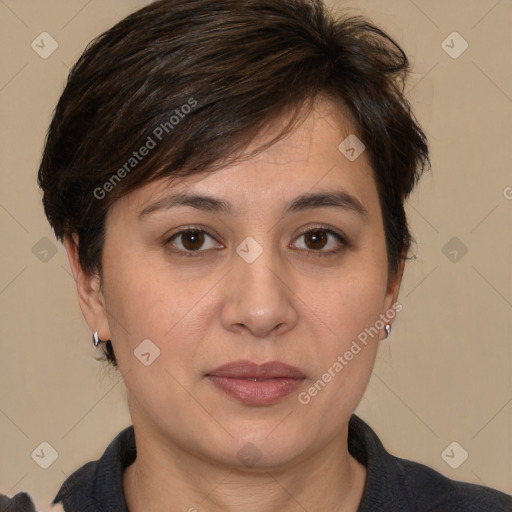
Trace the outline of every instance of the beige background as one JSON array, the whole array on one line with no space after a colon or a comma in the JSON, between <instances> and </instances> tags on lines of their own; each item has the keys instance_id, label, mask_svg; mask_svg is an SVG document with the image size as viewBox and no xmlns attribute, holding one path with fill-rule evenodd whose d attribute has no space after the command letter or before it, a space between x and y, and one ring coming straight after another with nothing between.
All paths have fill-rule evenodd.
<instances>
[{"instance_id":1,"label":"beige background","mask_svg":"<svg viewBox=\"0 0 512 512\"><path fill-rule=\"evenodd\" d=\"M400 297L403 307L388 343L382 345L373 377L357 411L374 429L391 453L427 464L452 478L481 483L512 493L512 185L511 150L512 116L512 1L480 0L391 1L355 0L345 5L368 16L401 42L415 67L408 88L415 111L430 140L434 170L423 179L407 208L416 241L417 260L408 263ZM69 69L89 40L147 1L0 0L2 73L0 80L0 103L2 111L0 216L2 261L0 279L1 336L0 369L0 491L12 495L22 489L31 492L40 510L45 510L65 477L87 461L98 458L112 438L130 422L120 377L96 362L89 332L81 315L64 248L56 242L42 212L36 174L45 133ZM60 46L51 56L44 60L30 46L42 31L49 32ZM30 455L45 440L58 452L58 459L47 469L40 468ZM455 440L470 454L458 469L452 469L440 455ZM455 30L470 44L467 50L455 60L440 45ZM443 248L455 236L468 251L454 263L445 255L455 247ZM46 236L57 251L44 263L36 245Z\"/></svg>"}]
</instances>

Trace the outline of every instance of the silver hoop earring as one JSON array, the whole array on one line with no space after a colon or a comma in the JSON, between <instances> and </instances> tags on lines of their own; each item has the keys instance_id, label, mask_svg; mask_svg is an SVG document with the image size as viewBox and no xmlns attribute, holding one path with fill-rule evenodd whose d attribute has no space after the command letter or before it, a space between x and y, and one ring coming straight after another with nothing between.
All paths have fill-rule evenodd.
<instances>
[{"instance_id":1,"label":"silver hoop earring","mask_svg":"<svg viewBox=\"0 0 512 512\"><path fill-rule=\"evenodd\" d=\"M93 336L92 336L95 347L98 347L101 341L98 336L98 331L94 332Z\"/></svg>"},{"instance_id":2,"label":"silver hoop earring","mask_svg":"<svg viewBox=\"0 0 512 512\"><path fill-rule=\"evenodd\" d=\"M391 326L390 324L386 324L385 328L386 332L386 337L385 339L389 338L391 331Z\"/></svg>"}]
</instances>

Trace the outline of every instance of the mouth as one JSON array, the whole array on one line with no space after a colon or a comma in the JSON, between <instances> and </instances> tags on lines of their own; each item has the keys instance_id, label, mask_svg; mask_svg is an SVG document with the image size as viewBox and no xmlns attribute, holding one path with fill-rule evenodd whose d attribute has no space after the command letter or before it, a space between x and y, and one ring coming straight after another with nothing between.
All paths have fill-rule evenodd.
<instances>
[{"instance_id":1,"label":"mouth","mask_svg":"<svg viewBox=\"0 0 512 512\"><path fill-rule=\"evenodd\" d=\"M224 393L247 405L270 405L280 400L292 392L303 383L306 377L298 368L276 361L268 362L260 365L249 360L242 360L226 364L208 373L204 376L218 389Z\"/></svg>"}]
</instances>

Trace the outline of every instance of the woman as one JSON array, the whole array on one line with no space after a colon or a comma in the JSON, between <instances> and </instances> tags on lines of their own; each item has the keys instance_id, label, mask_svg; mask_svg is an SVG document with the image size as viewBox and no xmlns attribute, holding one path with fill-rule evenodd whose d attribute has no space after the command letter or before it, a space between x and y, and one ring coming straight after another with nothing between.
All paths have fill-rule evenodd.
<instances>
[{"instance_id":1,"label":"woman","mask_svg":"<svg viewBox=\"0 0 512 512\"><path fill-rule=\"evenodd\" d=\"M424 465L389 455L370 426L353 414L369 382L379 342L388 337L400 305L398 294L411 240L403 205L429 161L426 139L401 91L409 67L405 54L390 37L360 17L332 19L320 2L307 0L191 1L163 0L135 12L94 41L73 68L50 127L39 173L46 215L68 255L84 317L91 329L93 342L120 371L126 386L133 425L118 434L99 461L88 463L66 479L54 501L66 511L132 512L169 510L206 511L511 511L512 496L486 487L451 480Z\"/></svg>"}]
</instances>

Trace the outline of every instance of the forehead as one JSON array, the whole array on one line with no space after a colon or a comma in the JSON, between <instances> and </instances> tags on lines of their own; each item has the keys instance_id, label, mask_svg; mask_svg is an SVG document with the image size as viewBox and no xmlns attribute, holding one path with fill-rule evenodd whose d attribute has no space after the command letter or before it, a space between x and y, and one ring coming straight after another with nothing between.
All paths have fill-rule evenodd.
<instances>
[{"instance_id":1,"label":"forehead","mask_svg":"<svg viewBox=\"0 0 512 512\"><path fill-rule=\"evenodd\" d=\"M265 208L282 203L296 195L314 191L318 189L341 188L354 195L370 210L378 200L373 172L364 151L354 160L349 160L340 149L340 145L349 137L357 137L355 128L339 106L328 100L322 99L316 101L309 116L284 138L248 159L243 158L227 166L214 171L205 171L188 177L175 179L163 178L143 186L124 197L114 206L125 214L137 214L155 200L172 192L192 192L229 198L229 202L234 204L237 213L250 208ZM288 119L282 118L261 132L246 149L244 154L248 154L270 140L281 131Z\"/></svg>"}]
</instances>

